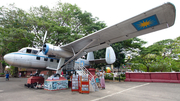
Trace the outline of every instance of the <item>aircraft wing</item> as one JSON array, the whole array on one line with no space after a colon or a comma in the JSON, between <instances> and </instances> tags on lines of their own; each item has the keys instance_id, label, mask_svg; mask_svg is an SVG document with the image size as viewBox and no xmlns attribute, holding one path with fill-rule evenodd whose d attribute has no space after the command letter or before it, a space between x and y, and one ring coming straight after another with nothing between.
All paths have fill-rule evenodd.
<instances>
[{"instance_id":1,"label":"aircraft wing","mask_svg":"<svg viewBox=\"0 0 180 101\"><path fill-rule=\"evenodd\" d=\"M160 6L145 12L129 19L109 27L107 27L103 29L88 35L75 41L63 46L60 47L63 49L75 53L75 54L79 52L79 53L76 57L76 59L87 53L85 52L89 52L105 48L109 46L110 44L122 41L131 38L145 34L159 30L166 28L167 28L173 25L175 21L176 10L174 5L170 3L167 3Z\"/></svg>"}]
</instances>

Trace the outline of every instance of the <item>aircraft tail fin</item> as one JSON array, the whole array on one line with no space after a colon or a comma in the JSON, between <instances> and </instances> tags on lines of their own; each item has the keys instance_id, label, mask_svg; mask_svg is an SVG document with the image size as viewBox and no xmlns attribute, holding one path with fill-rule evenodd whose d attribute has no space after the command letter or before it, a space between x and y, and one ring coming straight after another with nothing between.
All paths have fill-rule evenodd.
<instances>
[{"instance_id":1,"label":"aircraft tail fin","mask_svg":"<svg viewBox=\"0 0 180 101\"><path fill-rule=\"evenodd\" d=\"M88 52L87 56L87 60L94 60L94 56L93 52Z\"/></svg>"},{"instance_id":2,"label":"aircraft tail fin","mask_svg":"<svg viewBox=\"0 0 180 101\"><path fill-rule=\"evenodd\" d=\"M113 64L116 60L115 52L114 51L112 47L110 46L111 47L107 47L106 50L106 54L105 59L107 64Z\"/></svg>"}]
</instances>

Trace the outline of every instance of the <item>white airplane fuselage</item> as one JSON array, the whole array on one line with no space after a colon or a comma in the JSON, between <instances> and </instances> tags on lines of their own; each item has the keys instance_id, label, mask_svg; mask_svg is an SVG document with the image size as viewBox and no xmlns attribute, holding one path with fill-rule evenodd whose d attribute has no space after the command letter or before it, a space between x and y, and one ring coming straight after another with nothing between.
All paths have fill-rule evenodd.
<instances>
[{"instance_id":1,"label":"white airplane fuselage","mask_svg":"<svg viewBox=\"0 0 180 101\"><path fill-rule=\"evenodd\" d=\"M5 62L12 66L25 68L38 69L49 69L46 67L50 67L52 69L56 69L58 65L59 61L59 58L53 57L49 57L46 55L44 55L41 51L40 53L40 49L28 48L24 48L20 50L20 51L7 54L4 56L4 60L7 61ZM79 58L81 59L76 60L76 63L81 64L79 65L87 66L89 65L89 61ZM28 53L27 51L28 49L32 51ZM35 52L33 54L33 51L37 51Z\"/></svg>"}]
</instances>

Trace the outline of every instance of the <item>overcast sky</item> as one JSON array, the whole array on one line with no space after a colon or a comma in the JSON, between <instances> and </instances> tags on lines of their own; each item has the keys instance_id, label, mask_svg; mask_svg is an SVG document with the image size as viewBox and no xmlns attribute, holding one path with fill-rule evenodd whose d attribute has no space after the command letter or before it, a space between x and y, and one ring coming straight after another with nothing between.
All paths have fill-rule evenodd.
<instances>
[{"instance_id":1,"label":"overcast sky","mask_svg":"<svg viewBox=\"0 0 180 101\"><path fill-rule=\"evenodd\" d=\"M180 4L178 0L168 0L170 1L164 0L61 0L63 3L66 2L73 4L75 4L79 7L84 11L86 10L88 12L92 13L93 17L98 17L100 21L104 21L108 26L110 26L128 19L139 14L144 12L148 10L163 4L167 2L170 2L174 4L176 8L176 20L174 26L171 27L166 29L151 33L137 37L143 40L149 42L144 46L148 46L158 41L166 39L175 39L175 38L180 36L179 30L178 29L180 26L179 14L180 12ZM1 0L0 5L1 6L6 6L11 3L15 3L15 5L19 8L21 8L27 11L30 7L38 7L41 5L48 6L51 8L56 5L59 0Z\"/></svg>"}]
</instances>

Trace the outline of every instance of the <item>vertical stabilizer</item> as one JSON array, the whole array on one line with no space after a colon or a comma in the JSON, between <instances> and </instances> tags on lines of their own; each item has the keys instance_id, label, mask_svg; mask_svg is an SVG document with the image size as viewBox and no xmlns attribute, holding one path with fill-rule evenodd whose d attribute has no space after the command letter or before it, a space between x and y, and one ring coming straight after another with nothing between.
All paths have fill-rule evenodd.
<instances>
[{"instance_id":1,"label":"vertical stabilizer","mask_svg":"<svg viewBox=\"0 0 180 101\"><path fill-rule=\"evenodd\" d=\"M87 56L87 60L94 60L94 56L93 52L88 52Z\"/></svg>"},{"instance_id":2,"label":"vertical stabilizer","mask_svg":"<svg viewBox=\"0 0 180 101\"><path fill-rule=\"evenodd\" d=\"M105 59L108 65L109 64L113 64L116 60L115 52L114 51L112 47L107 47L106 50L106 54Z\"/></svg>"}]
</instances>

